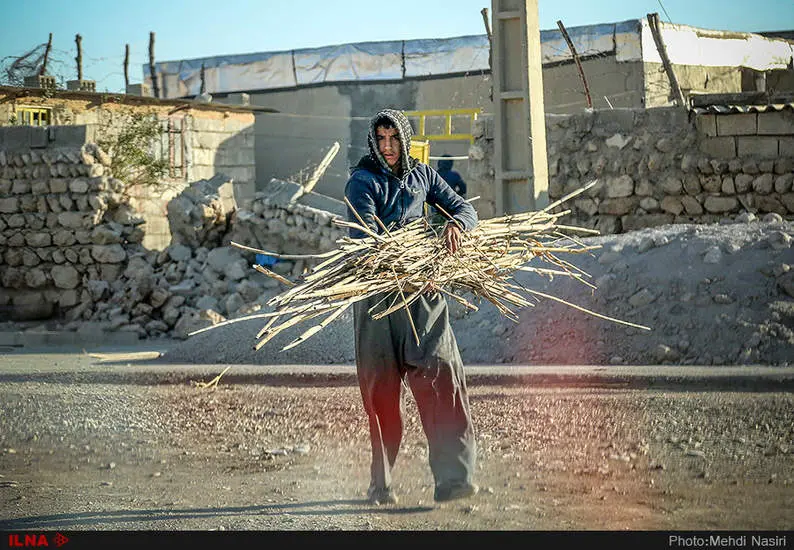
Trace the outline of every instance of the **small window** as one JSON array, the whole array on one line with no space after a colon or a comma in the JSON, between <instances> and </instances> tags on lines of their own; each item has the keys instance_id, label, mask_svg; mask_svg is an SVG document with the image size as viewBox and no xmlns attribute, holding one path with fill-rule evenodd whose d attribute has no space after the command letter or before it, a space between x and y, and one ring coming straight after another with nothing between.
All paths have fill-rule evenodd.
<instances>
[{"instance_id":1,"label":"small window","mask_svg":"<svg viewBox=\"0 0 794 550\"><path fill-rule=\"evenodd\" d=\"M158 158L168 161L168 170L167 174L170 179L177 180L186 180L186 168L185 141L185 118L178 119L170 117L161 121L162 129Z\"/></svg>"},{"instance_id":2,"label":"small window","mask_svg":"<svg viewBox=\"0 0 794 550\"><path fill-rule=\"evenodd\" d=\"M50 124L51 120L51 108L35 107L17 107L16 111L18 123L22 125L39 126L46 126Z\"/></svg>"}]
</instances>

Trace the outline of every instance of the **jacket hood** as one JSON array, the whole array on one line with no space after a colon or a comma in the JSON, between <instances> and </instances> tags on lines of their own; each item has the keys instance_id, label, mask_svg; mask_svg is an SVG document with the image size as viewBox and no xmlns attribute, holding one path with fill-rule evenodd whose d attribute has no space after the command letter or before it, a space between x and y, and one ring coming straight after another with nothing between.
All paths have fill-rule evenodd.
<instances>
[{"instance_id":1,"label":"jacket hood","mask_svg":"<svg viewBox=\"0 0 794 550\"><path fill-rule=\"evenodd\" d=\"M443 158L438 161L438 170L441 171L450 171L452 168L454 163L453 159L452 159ZM444 155L445 157L448 155Z\"/></svg>"},{"instance_id":2,"label":"jacket hood","mask_svg":"<svg viewBox=\"0 0 794 550\"><path fill-rule=\"evenodd\" d=\"M371 118L369 123L368 140L368 145L370 156L377 161L384 170L390 171L388 164L378 149L376 134L376 125L377 121L383 118L390 120L397 131L400 139L401 149L401 165L402 174L395 174L400 177L414 168L417 162L416 159L412 159L409 154L411 141L413 135L413 131L409 121L405 115L400 111L392 109L383 109Z\"/></svg>"}]
</instances>

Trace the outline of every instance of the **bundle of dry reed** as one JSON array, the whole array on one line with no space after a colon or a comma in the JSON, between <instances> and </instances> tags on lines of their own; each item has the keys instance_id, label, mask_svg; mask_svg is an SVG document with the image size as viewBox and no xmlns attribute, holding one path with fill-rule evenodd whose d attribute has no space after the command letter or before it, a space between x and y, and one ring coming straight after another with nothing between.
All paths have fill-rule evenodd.
<instances>
[{"instance_id":1,"label":"bundle of dry reed","mask_svg":"<svg viewBox=\"0 0 794 550\"><path fill-rule=\"evenodd\" d=\"M579 254L589 252L599 247L584 245L574 234L597 235L597 231L557 223L569 211L551 212L559 205L594 185L594 181L542 210L481 220L473 230L463 233L463 243L455 255L447 250L439 228L421 218L390 232L378 218L374 219L383 232L375 233L358 216L358 223L336 219L338 225L361 230L368 236L361 239L341 238L337 249L319 255L281 255L231 242L236 247L285 259L309 259L321 261L295 283L259 265L252 266L257 270L291 287L267 302L273 311L246 316L197 331L193 334L229 323L255 318L270 318L256 337L258 341L253 348L258 350L282 331L306 321L325 317L281 349L287 350L304 342L336 319L356 302L377 295L385 296L378 311L369 311L373 318L378 319L408 306L425 292L439 291L474 311L478 307L462 295L467 293L490 302L507 318L519 320L514 308L535 306L539 297L556 300L596 316L640 328L648 328L604 316L517 283L513 278L515 271L528 271L551 277L560 276L570 277L594 289L587 274L571 263L560 258L561 254ZM414 335L418 343L419 337L411 319ZM439 208L453 222L453 218Z\"/></svg>"}]
</instances>

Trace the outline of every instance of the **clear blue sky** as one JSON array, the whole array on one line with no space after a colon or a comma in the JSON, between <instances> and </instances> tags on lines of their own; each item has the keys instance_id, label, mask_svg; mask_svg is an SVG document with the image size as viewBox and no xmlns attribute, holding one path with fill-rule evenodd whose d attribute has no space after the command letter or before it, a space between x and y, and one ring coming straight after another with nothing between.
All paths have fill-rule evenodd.
<instances>
[{"instance_id":1,"label":"clear blue sky","mask_svg":"<svg viewBox=\"0 0 794 550\"><path fill-rule=\"evenodd\" d=\"M53 54L49 72L69 80L76 78L75 35L80 33L82 40L84 78L97 81L97 91L124 92L123 65L125 43L130 45L130 83L142 82L142 65L148 62L149 32L155 32L155 62L223 55L297 49L355 42L450 37L486 33L481 13L482 7L491 11L491 0L401 0L395 1L331 0L142 0L0 0L0 60L9 56L18 56L47 41L49 32L53 32ZM751 32L794 29L794 0L537 0L541 30L557 29L557 19L567 27L640 19L649 13L658 12L661 20L709 29Z\"/></svg>"}]
</instances>

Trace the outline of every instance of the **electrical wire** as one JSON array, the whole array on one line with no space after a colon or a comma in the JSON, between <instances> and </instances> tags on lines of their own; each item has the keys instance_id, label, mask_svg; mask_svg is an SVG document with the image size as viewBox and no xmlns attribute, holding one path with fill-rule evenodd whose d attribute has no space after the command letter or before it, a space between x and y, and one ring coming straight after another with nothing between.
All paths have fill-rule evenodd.
<instances>
[{"instance_id":1,"label":"electrical wire","mask_svg":"<svg viewBox=\"0 0 794 550\"><path fill-rule=\"evenodd\" d=\"M669 23L672 23L672 21L663 4L661 0L657 0L662 9L665 14L667 18Z\"/></svg>"}]
</instances>

